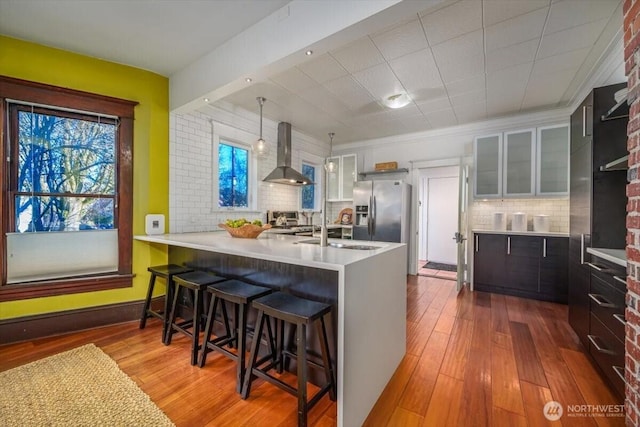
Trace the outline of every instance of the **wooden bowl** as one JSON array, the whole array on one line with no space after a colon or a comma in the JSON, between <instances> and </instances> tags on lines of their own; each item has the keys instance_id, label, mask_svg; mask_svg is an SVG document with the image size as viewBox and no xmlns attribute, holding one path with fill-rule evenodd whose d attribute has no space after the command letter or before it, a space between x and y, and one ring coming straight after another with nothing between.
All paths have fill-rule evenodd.
<instances>
[{"instance_id":1,"label":"wooden bowl","mask_svg":"<svg viewBox=\"0 0 640 427\"><path fill-rule=\"evenodd\" d=\"M263 231L271 228L272 227L269 223L262 226L259 226L251 224L245 224L240 227L234 228L221 223L222 224L218 224L219 227L225 229L232 237L241 238L257 238Z\"/></svg>"}]
</instances>

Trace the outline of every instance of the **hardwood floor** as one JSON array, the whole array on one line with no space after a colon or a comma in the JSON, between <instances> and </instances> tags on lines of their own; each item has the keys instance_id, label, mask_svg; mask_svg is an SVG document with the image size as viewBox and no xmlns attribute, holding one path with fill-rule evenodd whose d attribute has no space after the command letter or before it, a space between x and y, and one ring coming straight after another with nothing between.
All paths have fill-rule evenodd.
<instances>
[{"instance_id":1,"label":"hardwood floor","mask_svg":"<svg viewBox=\"0 0 640 427\"><path fill-rule=\"evenodd\" d=\"M617 404L617 399L603 382L584 354L566 320L566 306L499 295L464 290L459 296L455 292L455 281L432 277L411 276L408 280L407 333L407 354L366 421L366 426L575 426L625 425L622 417L564 417L552 423L544 417L542 409L546 401L555 400L565 405L582 404ZM235 392L234 362L212 352L204 369L189 366L189 340L177 334L169 348L160 343L160 321L151 318L146 329L139 331L137 322L133 322L29 342L0 346L0 372L87 343L94 343L114 359L120 366L178 426L296 426L296 399L275 387L258 379L249 399L244 402ZM309 426L323 427L336 425L336 405L325 396L309 413ZM294 381L293 375L285 375L285 380Z\"/></svg>"}]
</instances>

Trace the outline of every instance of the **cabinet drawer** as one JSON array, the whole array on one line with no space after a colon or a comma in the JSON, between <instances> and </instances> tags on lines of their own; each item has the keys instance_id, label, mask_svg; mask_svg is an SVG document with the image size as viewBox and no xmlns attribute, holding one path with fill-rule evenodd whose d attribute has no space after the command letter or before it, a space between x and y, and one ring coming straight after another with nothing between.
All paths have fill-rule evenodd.
<instances>
[{"instance_id":1,"label":"cabinet drawer","mask_svg":"<svg viewBox=\"0 0 640 427\"><path fill-rule=\"evenodd\" d=\"M589 345L589 352L591 355L620 396L624 396L625 383L622 377L624 374L624 343L617 339L592 312L591 314L590 334L588 335Z\"/></svg>"},{"instance_id":2,"label":"cabinet drawer","mask_svg":"<svg viewBox=\"0 0 640 427\"><path fill-rule=\"evenodd\" d=\"M623 341L625 336L624 314L625 312L625 294L606 283L598 276L592 273L589 296L590 300L590 310L617 338Z\"/></svg>"}]
</instances>

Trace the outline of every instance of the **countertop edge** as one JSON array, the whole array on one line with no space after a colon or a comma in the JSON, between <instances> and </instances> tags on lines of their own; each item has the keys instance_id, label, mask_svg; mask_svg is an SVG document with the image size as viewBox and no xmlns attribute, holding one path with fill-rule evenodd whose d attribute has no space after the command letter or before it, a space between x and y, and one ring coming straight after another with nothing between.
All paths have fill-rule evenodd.
<instances>
[{"instance_id":1,"label":"countertop edge","mask_svg":"<svg viewBox=\"0 0 640 427\"><path fill-rule=\"evenodd\" d=\"M626 250L622 249L596 248L590 247L586 249L587 253L594 255L616 264L625 267L627 266L626 254Z\"/></svg>"},{"instance_id":2,"label":"countertop edge","mask_svg":"<svg viewBox=\"0 0 640 427\"><path fill-rule=\"evenodd\" d=\"M479 234L492 234L515 235L531 236L554 237L569 237L569 233L555 232L540 232L530 231L496 230L477 229L473 229L471 232Z\"/></svg>"}]
</instances>

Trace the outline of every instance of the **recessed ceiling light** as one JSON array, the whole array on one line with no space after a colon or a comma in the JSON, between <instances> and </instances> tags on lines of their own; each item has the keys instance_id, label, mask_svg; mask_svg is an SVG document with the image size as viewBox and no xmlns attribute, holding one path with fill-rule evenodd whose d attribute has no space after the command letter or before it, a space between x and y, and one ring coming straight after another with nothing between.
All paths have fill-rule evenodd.
<instances>
[{"instance_id":1,"label":"recessed ceiling light","mask_svg":"<svg viewBox=\"0 0 640 427\"><path fill-rule=\"evenodd\" d=\"M412 101L406 93L400 93L389 96L383 100L384 105L390 108L396 109L401 108L409 104Z\"/></svg>"},{"instance_id":2,"label":"recessed ceiling light","mask_svg":"<svg viewBox=\"0 0 640 427\"><path fill-rule=\"evenodd\" d=\"M204 102L208 102L207 103L209 102L209 98L205 98L207 97L203 98Z\"/></svg>"},{"instance_id":3,"label":"recessed ceiling light","mask_svg":"<svg viewBox=\"0 0 640 427\"><path fill-rule=\"evenodd\" d=\"M244 80L248 83L251 83L252 81L252 79L248 77L249 78L247 78Z\"/></svg>"},{"instance_id":4,"label":"recessed ceiling light","mask_svg":"<svg viewBox=\"0 0 640 427\"><path fill-rule=\"evenodd\" d=\"M310 56L314 53L313 52L312 50L308 50L304 53L308 56Z\"/></svg>"}]
</instances>

